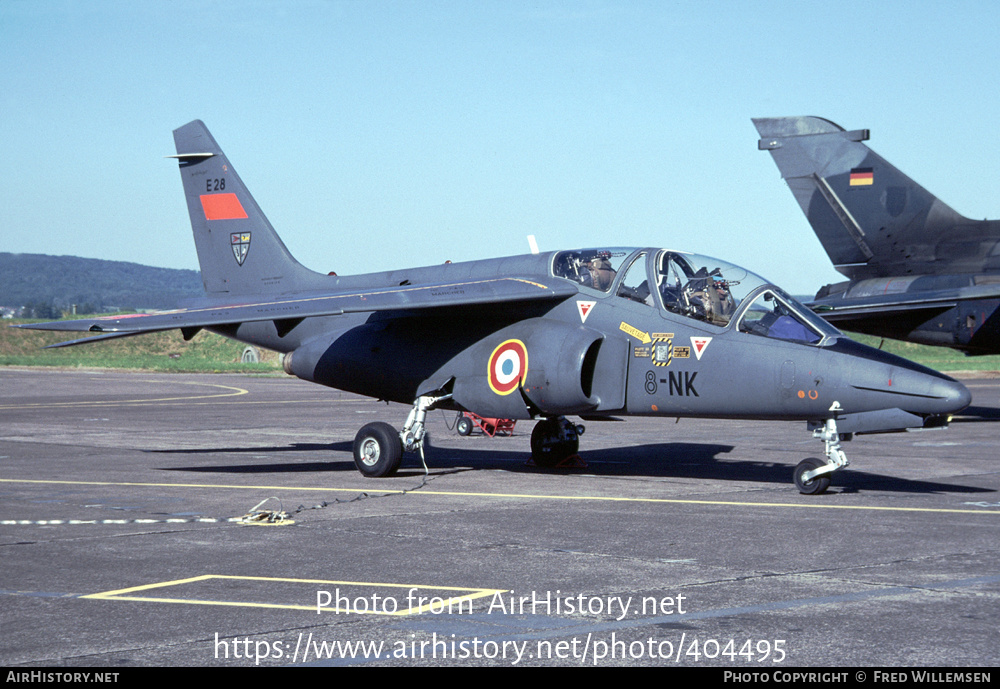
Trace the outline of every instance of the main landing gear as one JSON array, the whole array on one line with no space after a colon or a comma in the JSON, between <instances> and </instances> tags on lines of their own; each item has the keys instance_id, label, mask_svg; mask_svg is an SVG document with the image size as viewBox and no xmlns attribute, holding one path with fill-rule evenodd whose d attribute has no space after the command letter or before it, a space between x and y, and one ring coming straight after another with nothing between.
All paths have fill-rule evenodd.
<instances>
[{"instance_id":1,"label":"main landing gear","mask_svg":"<svg viewBox=\"0 0 1000 689\"><path fill-rule=\"evenodd\" d=\"M451 396L447 394L438 396L427 395L416 399L402 430L398 433L390 424L383 422L370 423L362 427L356 436L353 447L356 466L363 475L370 477L386 477L394 475L399 469L404 451L419 451L422 458L426 433L425 422L427 412ZM832 473L849 465L849 460L840 446L841 436L837 429L835 418L831 418L813 432L815 437L824 441L826 462L817 458L808 458L799 463L794 470L794 482L800 493L808 495L822 494L830 487ZM533 428L530 442L533 462L540 467L552 468L578 453L580 436L585 432L584 426L573 424L564 416L541 419Z\"/></svg>"},{"instance_id":2,"label":"main landing gear","mask_svg":"<svg viewBox=\"0 0 1000 689\"><path fill-rule=\"evenodd\" d=\"M836 420L832 418L827 420L823 426L814 430L813 436L824 441L825 445L826 463L817 458L808 458L800 462L796 467L794 473L794 481L801 494L812 495L820 494L826 491L830 484L832 472L848 466L849 461L846 455L840 447L840 436L836 426Z\"/></svg>"},{"instance_id":3,"label":"main landing gear","mask_svg":"<svg viewBox=\"0 0 1000 689\"><path fill-rule=\"evenodd\" d=\"M373 422L362 427L356 436L353 448L355 464L362 474L369 477L386 477L394 475L401 464L402 456L402 443L399 435L390 424L383 422Z\"/></svg>"},{"instance_id":4,"label":"main landing gear","mask_svg":"<svg viewBox=\"0 0 1000 689\"><path fill-rule=\"evenodd\" d=\"M557 466L566 459L577 454L579 447L579 436L584 433L585 427L581 425L575 425L563 416L542 419L533 428L530 442L532 455L532 459L537 466L549 468Z\"/></svg>"},{"instance_id":5,"label":"main landing gear","mask_svg":"<svg viewBox=\"0 0 1000 689\"><path fill-rule=\"evenodd\" d=\"M415 401L402 431L398 432L389 424L384 422L369 423L362 427L356 436L353 447L354 460L359 471L365 476L378 478L393 476L401 464L403 451L419 451L423 458L423 447L426 434L425 425L426 413L438 403L449 398L451 394L438 396L422 396Z\"/></svg>"},{"instance_id":6,"label":"main landing gear","mask_svg":"<svg viewBox=\"0 0 1000 689\"><path fill-rule=\"evenodd\" d=\"M437 396L429 395L420 397L415 401L402 430L398 433L390 424L383 422L373 422L362 427L355 437L353 448L354 459L359 472L368 477L380 478L394 475L400 467L403 451L420 451L422 458L426 431L425 424L427 412L431 410L439 403L450 398L450 394ZM563 416L543 419L536 424L531 435L532 458L539 467L554 467L578 452L580 435L585 431L584 426L574 424Z\"/></svg>"}]
</instances>

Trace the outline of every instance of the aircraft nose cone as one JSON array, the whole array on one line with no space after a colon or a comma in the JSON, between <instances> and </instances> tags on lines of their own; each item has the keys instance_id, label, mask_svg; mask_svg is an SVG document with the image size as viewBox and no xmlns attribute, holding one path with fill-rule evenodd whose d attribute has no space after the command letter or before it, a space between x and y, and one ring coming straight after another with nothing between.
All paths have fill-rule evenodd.
<instances>
[{"instance_id":1,"label":"aircraft nose cone","mask_svg":"<svg viewBox=\"0 0 1000 689\"><path fill-rule=\"evenodd\" d=\"M960 382L949 378L938 382L936 386L941 397L941 404L944 409L938 413L947 414L957 413L970 405L971 401L971 392Z\"/></svg>"},{"instance_id":2,"label":"aircraft nose cone","mask_svg":"<svg viewBox=\"0 0 1000 689\"><path fill-rule=\"evenodd\" d=\"M969 405L971 401L971 393L962 383L953 379L915 364L907 366L894 366L891 371L891 378L884 391L899 397L899 407L915 413L934 415L944 415L956 413Z\"/></svg>"},{"instance_id":3,"label":"aircraft nose cone","mask_svg":"<svg viewBox=\"0 0 1000 689\"><path fill-rule=\"evenodd\" d=\"M908 361L906 365L896 364L889 369L888 378L867 389L884 393L883 398L899 408L917 414L933 416L942 416L955 413L967 407L971 401L971 392L960 382L936 372Z\"/></svg>"},{"instance_id":4,"label":"aircraft nose cone","mask_svg":"<svg viewBox=\"0 0 1000 689\"><path fill-rule=\"evenodd\" d=\"M834 350L856 357L845 380L852 389L861 395L858 401L894 407L915 414L926 416L943 416L956 413L969 405L971 401L971 393L962 383L933 370L900 357L867 347L854 342L841 340L834 345Z\"/></svg>"}]
</instances>

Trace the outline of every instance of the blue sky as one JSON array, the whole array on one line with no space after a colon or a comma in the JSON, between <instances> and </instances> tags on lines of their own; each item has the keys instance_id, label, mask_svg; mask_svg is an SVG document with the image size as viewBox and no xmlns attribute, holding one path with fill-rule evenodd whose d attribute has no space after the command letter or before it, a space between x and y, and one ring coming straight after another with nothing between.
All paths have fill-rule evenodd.
<instances>
[{"instance_id":1,"label":"blue sky","mask_svg":"<svg viewBox=\"0 0 1000 689\"><path fill-rule=\"evenodd\" d=\"M309 268L346 274L528 252L526 235L534 233L542 250L606 244L667 246L711 255L746 266L799 295L839 279L768 156L758 150L751 116L819 115L850 129L870 128L872 147L953 207L970 217L1000 217L1000 137L997 133L1000 5L994 2L528 2L426 1L148 2L1 0L0 5L0 251L77 255L180 268L198 268L178 174L170 131L195 118L204 120L293 254Z\"/></svg>"}]
</instances>

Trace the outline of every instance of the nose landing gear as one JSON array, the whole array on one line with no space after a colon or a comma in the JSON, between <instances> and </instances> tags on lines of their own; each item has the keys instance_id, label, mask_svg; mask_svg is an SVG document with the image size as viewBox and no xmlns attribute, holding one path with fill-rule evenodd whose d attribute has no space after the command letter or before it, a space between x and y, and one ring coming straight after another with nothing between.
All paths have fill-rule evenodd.
<instances>
[{"instance_id":1,"label":"nose landing gear","mask_svg":"<svg viewBox=\"0 0 1000 689\"><path fill-rule=\"evenodd\" d=\"M796 467L794 473L794 481L801 494L812 495L821 494L827 490L831 481L830 474L849 465L849 461L846 455L840 447L840 435L837 429L835 418L829 418L821 428L817 428L813 433L814 437L824 441L827 462L814 458L808 458L800 462ZM835 402L833 406L839 409L839 405Z\"/></svg>"},{"instance_id":2,"label":"nose landing gear","mask_svg":"<svg viewBox=\"0 0 1000 689\"><path fill-rule=\"evenodd\" d=\"M794 473L794 482L801 494L810 495L820 494L826 491L831 482L829 474L817 475L816 469L827 466L823 461L817 458L807 458L799 463L796 467ZM809 478L805 478L808 473Z\"/></svg>"}]
</instances>

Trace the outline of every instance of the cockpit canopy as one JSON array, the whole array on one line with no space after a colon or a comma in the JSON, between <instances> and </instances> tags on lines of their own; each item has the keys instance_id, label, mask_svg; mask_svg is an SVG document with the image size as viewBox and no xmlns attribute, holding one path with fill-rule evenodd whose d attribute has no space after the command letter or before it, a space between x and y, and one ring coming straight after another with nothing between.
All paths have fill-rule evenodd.
<instances>
[{"instance_id":1,"label":"cockpit canopy","mask_svg":"<svg viewBox=\"0 0 1000 689\"><path fill-rule=\"evenodd\" d=\"M555 256L552 273L557 277L561 277L604 292L609 292L623 261L635 252L635 248L601 248L558 252Z\"/></svg>"},{"instance_id":2,"label":"cockpit canopy","mask_svg":"<svg viewBox=\"0 0 1000 689\"><path fill-rule=\"evenodd\" d=\"M765 279L741 267L706 256L668 250L610 247L557 252L553 262L553 274L591 289L625 298L689 318L726 328L735 320L740 331L761 336L812 344L821 343L825 338L840 335L839 331Z\"/></svg>"}]
</instances>

